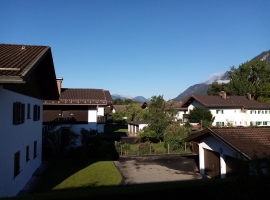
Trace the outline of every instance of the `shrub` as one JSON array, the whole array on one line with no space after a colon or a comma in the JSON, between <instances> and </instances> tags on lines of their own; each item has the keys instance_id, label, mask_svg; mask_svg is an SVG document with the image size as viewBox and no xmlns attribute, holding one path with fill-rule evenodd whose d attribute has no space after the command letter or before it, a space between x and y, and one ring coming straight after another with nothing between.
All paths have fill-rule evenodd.
<instances>
[{"instance_id":1,"label":"shrub","mask_svg":"<svg viewBox=\"0 0 270 200\"><path fill-rule=\"evenodd\" d=\"M154 149L151 143L149 142L144 142L146 143L142 143L138 144L139 155L145 155L154 153ZM151 152L150 150L151 148Z\"/></svg>"},{"instance_id":2,"label":"shrub","mask_svg":"<svg viewBox=\"0 0 270 200\"><path fill-rule=\"evenodd\" d=\"M72 157L76 164L84 164L86 162L87 158L86 154L83 148L81 147L77 147L73 152L73 153Z\"/></svg>"}]
</instances>

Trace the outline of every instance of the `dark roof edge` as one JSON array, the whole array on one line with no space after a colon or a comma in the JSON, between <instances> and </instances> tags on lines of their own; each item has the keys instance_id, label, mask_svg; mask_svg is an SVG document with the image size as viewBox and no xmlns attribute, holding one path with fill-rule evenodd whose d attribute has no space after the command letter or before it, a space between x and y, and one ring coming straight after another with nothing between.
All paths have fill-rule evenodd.
<instances>
[{"instance_id":1,"label":"dark roof edge","mask_svg":"<svg viewBox=\"0 0 270 200\"><path fill-rule=\"evenodd\" d=\"M43 59L50 51L51 48L48 45L42 52L40 56L37 57L35 61L22 75L22 79L24 80L28 79L27 78L38 65Z\"/></svg>"}]
</instances>

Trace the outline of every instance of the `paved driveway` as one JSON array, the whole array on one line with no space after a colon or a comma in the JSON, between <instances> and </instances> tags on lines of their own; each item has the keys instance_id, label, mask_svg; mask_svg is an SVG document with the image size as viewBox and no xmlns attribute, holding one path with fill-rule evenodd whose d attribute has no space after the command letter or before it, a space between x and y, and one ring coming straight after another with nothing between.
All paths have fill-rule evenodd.
<instances>
[{"instance_id":1,"label":"paved driveway","mask_svg":"<svg viewBox=\"0 0 270 200\"><path fill-rule=\"evenodd\" d=\"M124 185L137 184L144 183L165 182L185 180L191 180L202 179L202 176L198 172L198 156L190 155L154 155L156 156L132 157L120 157L119 160L114 162L116 166L119 170L122 176L122 180L121 184Z\"/></svg>"}]
</instances>

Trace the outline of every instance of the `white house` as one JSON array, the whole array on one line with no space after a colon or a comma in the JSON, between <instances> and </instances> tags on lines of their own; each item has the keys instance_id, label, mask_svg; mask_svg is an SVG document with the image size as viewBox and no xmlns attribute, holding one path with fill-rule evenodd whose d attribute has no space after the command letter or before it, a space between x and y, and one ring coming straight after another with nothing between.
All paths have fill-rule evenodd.
<instances>
[{"instance_id":1,"label":"white house","mask_svg":"<svg viewBox=\"0 0 270 200\"><path fill-rule=\"evenodd\" d=\"M57 82L59 95L59 99L55 100L43 100L43 123L45 126L55 125L54 131L58 129L62 131L62 136L64 133L68 135L70 130L80 135L81 128L89 130L91 129L96 130L100 133L104 131L104 125L106 121L106 117L104 115L104 108L113 103L109 90L98 89L80 88L61 88L63 78L57 78Z\"/></svg>"},{"instance_id":2,"label":"white house","mask_svg":"<svg viewBox=\"0 0 270 200\"><path fill-rule=\"evenodd\" d=\"M264 102L260 102L256 101L251 98L251 94L247 94L247 96L227 96L226 92L222 92L219 96L211 96L203 95L205 96L194 95L190 96L182 105L182 108L188 108L187 115L195 107L202 107L206 109L210 110L215 119L212 125L215 126L248 126L252 125L261 126L270 126L270 103Z\"/></svg>"},{"instance_id":3,"label":"white house","mask_svg":"<svg viewBox=\"0 0 270 200\"><path fill-rule=\"evenodd\" d=\"M248 163L255 158L261 163L265 165L264 160L270 152L270 127L216 127L212 128L208 128L190 135L184 140L192 143L192 149L194 152L199 154L199 165L200 173L209 176L213 178L225 178L236 174L239 166L238 162L236 161L240 159L246 162L247 164L245 169L241 168L239 169L243 172L246 168L248 174L252 166ZM267 167L262 165L261 167Z\"/></svg>"},{"instance_id":4,"label":"white house","mask_svg":"<svg viewBox=\"0 0 270 200\"><path fill-rule=\"evenodd\" d=\"M41 165L42 159L42 99L57 99L58 97L53 61L50 47L46 46L13 45L5 44L0 44L0 114L0 175L1 179L0 184L0 197L7 196L14 196L18 194L20 190L24 187L35 171Z\"/></svg>"},{"instance_id":5,"label":"white house","mask_svg":"<svg viewBox=\"0 0 270 200\"><path fill-rule=\"evenodd\" d=\"M143 128L147 126L149 124L145 121L132 121L128 123L128 132L129 136L138 136L139 132L143 130Z\"/></svg>"}]
</instances>

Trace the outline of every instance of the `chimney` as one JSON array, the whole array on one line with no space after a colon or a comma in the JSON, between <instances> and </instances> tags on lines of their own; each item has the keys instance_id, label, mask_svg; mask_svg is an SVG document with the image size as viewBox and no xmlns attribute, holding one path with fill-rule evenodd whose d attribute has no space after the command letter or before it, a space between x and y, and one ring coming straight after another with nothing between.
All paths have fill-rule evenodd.
<instances>
[{"instance_id":1,"label":"chimney","mask_svg":"<svg viewBox=\"0 0 270 200\"><path fill-rule=\"evenodd\" d=\"M227 98L226 93L225 91L222 91L218 94L224 99L226 99Z\"/></svg>"},{"instance_id":2,"label":"chimney","mask_svg":"<svg viewBox=\"0 0 270 200\"><path fill-rule=\"evenodd\" d=\"M61 86L63 79L64 78L56 78L57 83L58 93L61 94Z\"/></svg>"},{"instance_id":3,"label":"chimney","mask_svg":"<svg viewBox=\"0 0 270 200\"><path fill-rule=\"evenodd\" d=\"M247 96L248 100L252 100L251 95L251 93L247 93Z\"/></svg>"}]
</instances>

